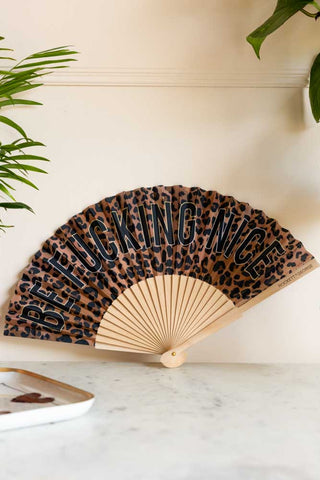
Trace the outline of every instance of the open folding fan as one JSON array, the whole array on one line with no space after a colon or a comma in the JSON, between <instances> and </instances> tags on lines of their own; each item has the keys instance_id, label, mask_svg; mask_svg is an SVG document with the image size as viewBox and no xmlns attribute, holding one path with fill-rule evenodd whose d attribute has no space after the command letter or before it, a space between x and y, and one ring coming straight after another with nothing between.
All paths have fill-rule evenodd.
<instances>
[{"instance_id":1,"label":"open folding fan","mask_svg":"<svg viewBox=\"0 0 320 480\"><path fill-rule=\"evenodd\" d=\"M184 361L186 348L236 319L247 309L315 268L317 262L301 243L275 221L246 203L239 202L232 197L196 188L158 186L151 188L142 188L109 197L74 216L48 239L34 256L19 281L6 318L5 335L66 342L113 350L159 354L164 365L171 367L180 365Z\"/></svg>"}]
</instances>

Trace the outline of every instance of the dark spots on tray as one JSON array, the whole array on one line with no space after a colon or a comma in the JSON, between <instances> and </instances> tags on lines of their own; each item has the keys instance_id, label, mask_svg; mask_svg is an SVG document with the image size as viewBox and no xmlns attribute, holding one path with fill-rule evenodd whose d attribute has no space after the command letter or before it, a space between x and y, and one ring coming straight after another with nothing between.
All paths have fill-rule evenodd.
<instances>
[{"instance_id":1,"label":"dark spots on tray","mask_svg":"<svg viewBox=\"0 0 320 480\"><path fill-rule=\"evenodd\" d=\"M39 393L26 393L28 394L23 394L16 397L11 400L12 402L23 403L50 403L56 400L52 397L44 397Z\"/></svg>"}]
</instances>

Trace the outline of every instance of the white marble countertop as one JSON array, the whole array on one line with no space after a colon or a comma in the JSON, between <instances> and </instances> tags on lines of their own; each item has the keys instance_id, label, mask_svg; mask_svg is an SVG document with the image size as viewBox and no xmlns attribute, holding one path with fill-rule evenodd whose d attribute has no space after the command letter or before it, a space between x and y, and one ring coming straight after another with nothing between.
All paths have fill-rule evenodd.
<instances>
[{"instance_id":1,"label":"white marble countertop","mask_svg":"<svg viewBox=\"0 0 320 480\"><path fill-rule=\"evenodd\" d=\"M27 362L1 362L0 366L19 367L52 377L92 392L96 395L96 402L88 414L75 420L0 433L0 480L79 480L90 479L131 480L320 480L320 365L185 364L178 369L170 370L154 364L115 363Z\"/></svg>"}]
</instances>

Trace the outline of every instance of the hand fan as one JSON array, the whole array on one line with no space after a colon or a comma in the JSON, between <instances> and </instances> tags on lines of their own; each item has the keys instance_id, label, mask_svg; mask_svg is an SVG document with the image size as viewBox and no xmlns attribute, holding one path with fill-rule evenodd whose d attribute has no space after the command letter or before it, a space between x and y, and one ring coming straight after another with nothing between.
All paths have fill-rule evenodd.
<instances>
[{"instance_id":1,"label":"hand fan","mask_svg":"<svg viewBox=\"0 0 320 480\"><path fill-rule=\"evenodd\" d=\"M74 216L46 241L23 272L9 307L4 335L89 345L104 349L155 354L162 354L161 362L168 367L179 366L185 359L185 349L236 319L247 309L315 268L318 262L291 233L261 211L227 196L198 188L156 186L152 188L142 188L109 197Z\"/></svg>"}]
</instances>

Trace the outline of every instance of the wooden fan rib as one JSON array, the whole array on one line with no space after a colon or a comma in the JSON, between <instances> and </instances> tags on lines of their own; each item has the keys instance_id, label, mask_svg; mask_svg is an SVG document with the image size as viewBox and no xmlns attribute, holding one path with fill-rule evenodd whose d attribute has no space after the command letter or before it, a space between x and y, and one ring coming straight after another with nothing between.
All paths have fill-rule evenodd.
<instances>
[{"instance_id":1,"label":"wooden fan rib","mask_svg":"<svg viewBox=\"0 0 320 480\"><path fill-rule=\"evenodd\" d=\"M194 304L188 316L185 320L180 330L180 333L188 329L190 325L194 322L194 320L198 313L198 311L203 302L207 295L209 290L210 290L210 285L206 284L203 283L196 296L194 299Z\"/></svg>"},{"instance_id":2,"label":"wooden fan rib","mask_svg":"<svg viewBox=\"0 0 320 480\"><path fill-rule=\"evenodd\" d=\"M166 331L163 322L162 312L161 307L159 301L159 295L157 289L156 283L154 279L154 277L146 279L146 283L148 287L150 295L150 298L154 307L158 321L159 329L161 329L164 346L167 342L167 340Z\"/></svg>"},{"instance_id":3,"label":"wooden fan rib","mask_svg":"<svg viewBox=\"0 0 320 480\"><path fill-rule=\"evenodd\" d=\"M178 276L179 280L177 294L177 299L176 304L175 315L173 325L173 329L172 336L174 339L175 333L175 332L179 326L179 322L181 318L182 314L182 306L184 301L187 284L187 277L185 276L180 275Z\"/></svg>"},{"instance_id":4,"label":"wooden fan rib","mask_svg":"<svg viewBox=\"0 0 320 480\"><path fill-rule=\"evenodd\" d=\"M123 334L131 338L143 341L151 346L155 348L159 348L159 345L152 341L152 339L141 332L138 332L134 330L124 322L122 318L120 318L113 316L107 312L104 317L100 324L99 329L99 333L102 333L102 331L108 331L110 328L110 331L117 331L120 335L122 331L126 333Z\"/></svg>"},{"instance_id":5,"label":"wooden fan rib","mask_svg":"<svg viewBox=\"0 0 320 480\"><path fill-rule=\"evenodd\" d=\"M163 339L160 334L158 326L154 319L152 312L150 310L141 290L138 286L139 284L135 285L136 288L132 288L132 294L141 307L140 317L142 320L147 330L151 332L151 336L152 335L159 345L163 345Z\"/></svg>"},{"instance_id":6,"label":"wooden fan rib","mask_svg":"<svg viewBox=\"0 0 320 480\"><path fill-rule=\"evenodd\" d=\"M171 329L170 334L172 339L174 335L174 331L177 318L178 293L179 292L180 280L180 276L176 275L172 275L172 285L171 306Z\"/></svg>"},{"instance_id":7,"label":"wooden fan rib","mask_svg":"<svg viewBox=\"0 0 320 480\"><path fill-rule=\"evenodd\" d=\"M176 324L175 332L177 332L183 322L183 320L188 310L188 307L190 299L193 289L195 285L195 279L192 277L184 277L185 279L184 292L177 321L177 326Z\"/></svg>"},{"instance_id":8,"label":"wooden fan rib","mask_svg":"<svg viewBox=\"0 0 320 480\"><path fill-rule=\"evenodd\" d=\"M109 329L106 336L103 331L99 332L100 341L104 338L106 343L109 343L113 345L124 345L130 347L135 347L142 348L151 352L156 353L162 353L158 349L154 349L143 343L138 341L135 341L123 335L118 335L114 332L111 332Z\"/></svg>"},{"instance_id":9,"label":"wooden fan rib","mask_svg":"<svg viewBox=\"0 0 320 480\"><path fill-rule=\"evenodd\" d=\"M181 344L189 340L187 339L192 338L203 330L207 327L212 324L217 320L221 319L223 316L236 309L232 303L233 302L227 302L219 308L215 313L207 315L202 320L199 324L197 324L193 330L188 332L189 333L182 338L181 337L180 344Z\"/></svg>"},{"instance_id":10,"label":"wooden fan rib","mask_svg":"<svg viewBox=\"0 0 320 480\"><path fill-rule=\"evenodd\" d=\"M165 298L166 306L166 312L167 328L169 339L171 336L171 330L172 314L171 310L172 306L171 307L172 299L172 275L164 275L163 279L164 283Z\"/></svg>"},{"instance_id":11,"label":"wooden fan rib","mask_svg":"<svg viewBox=\"0 0 320 480\"><path fill-rule=\"evenodd\" d=\"M153 326L153 329L160 343L163 345L165 341L164 333L161 328L161 324L159 320L159 314L156 309L154 303L151 292L149 288L149 285L147 280L144 281L137 284L138 289L137 292L137 297L142 299L142 305L144 305L147 312L152 315L147 314Z\"/></svg>"},{"instance_id":12,"label":"wooden fan rib","mask_svg":"<svg viewBox=\"0 0 320 480\"><path fill-rule=\"evenodd\" d=\"M205 314L210 310L218 307L220 303L219 303L224 296L221 291L211 286L210 290L212 293L212 295L208 301L203 307L203 308L199 314Z\"/></svg>"},{"instance_id":13,"label":"wooden fan rib","mask_svg":"<svg viewBox=\"0 0 320 480\"><path fill-rule=\"evenodd\" d=\"M154 288L150 289L150 282L151 278L139 284L139 289L148 307L152 314L152 318L154 327L163 345L165 342L165 336L159 316L159 312L156 307L155 300L152 294L154 292Z\"/></svg>"},{"instance_id":14,"label":"wooden fan rib","mask_svg":"<svg viewBox=\"0 0 320 480\"><path fill-rule=\"evenodd\" d=\"M154 282L156 290L159 303L159 311L161 318L162 323L165 334L166 345L167 344L169 340L168 323L166 312L166 299L164 283L164 276L162 275L154 277Z\"/></svg>"},{"instance_id":15,"label":"wooden fan rib","mask_svg":"<svg viewBox=\"0 0 320 480\"><path fill-rule=\"evenodd\" d=\"M144 331L149 329L149 332L153 338L157 344L157 338L153 336L152 330L151 333L147 324L144 320L141 314L137 308L139 309L139 303L137 306L137 299L133 304L132 299L132 292L127 291L118 298L116 303L117 307L117 310L121 312L128 320L134 323L140 331ZM112 315L113 311L111 307L108 310ZM115 311L115 315L117 315Z\"/></svg>"},{"instance_id":16,"label":"wooden fan rib","mask_svg":"<svg viewBox=\"0 0 320 480\"><path fill-rule=\"evenodd\" d=\"M100 341L100 337L98 340L95 344L95 348L100 349L111 351L115 351L131 353L135 353L154 354L154 352L138 349L128 348L124 346L119 346L109 345Z\"/></svg>"},{"instance_id":17,"label":"wooden fan rib","mask_svg":"<svg viewBox=\"0 0 320 480\"><path fill-rule=\"evenodd\" d=\"M222 315L217 315L217 318L214 319L214 321L210 321L206 326L202 328L196 333L181 342L177 348L179 352L183 351L190 346L207 337L211 333L217 331L240 317L241 313L238 308L234 307L226 313Z\"/></svg>"},{"instance_id":18,"label":"wooden fan rib","mask_svg":"<svg viewBox=\"0 0 320 480\"><path fill-rule=\"evenodd\" d=\"M210 319L214 319L216 315L220 316L222 311L221 309L225 307L227 311L228 310L234 308L233 304L226 296L222 294L217 301L212 304L211 308L207 309L203 312L200 312L194 322L186 332L185 331L183 337L185 338L188 336L194 335L194 332L203 328L203 323L210 323Z\"/></svg>"},{"instance_id":19,"label":"wooden fan rib","mask_svg":"<svg viewBox=\"0 0 320 480\"><path fill-rule=\"evenodd\" d=\"M199 280L195 280L194 283L188 302L186 310L181 322L180 321L180 326L176 333L176 337L174 338L179 338L181 329L184 330L186 326L190 320L196 307L196 300L199 295L202 299L202 297L205 293L208 287L208 285L203 282Z\"/></svg>"},{"instance_id":20,"label":"wooden fan rib","mask_svg":"<svg viewBox=\"0 0 320 480\"><path fill-rule=\"evenodd\" d=\"M105 337L99 334L98 336L97 334L95 346L100 345L104 345L103 349L113 350L117 350L131 352L139 352L143 353L158 354L162 352L156 352L147 348L141 347L137 345L132 344L128 342L119 342L114 340L110 337ZM100 348L102 347L97 347Z\"/></svg>"},{"instance_id":21,"label":"wooden fan rib","mask_svg":"<svg viewBox=\"0 0 320 480\"><path fill-rule=\"evenodd\" d=\"M190 330L202 317L204 315L210 310L213 314L215 310L220 307L221 301L222 303L225 301L224 298L225 297L217 288L210 286L207 291L200 301L197 307L191 320L182 327L185 327L181 329L180 334L181 337L186 335L188 330ZM207 302L204 301L207 299Z\"/></svg>"},{"instance_id":22,"label":"wooden fan rib","mask_svg":"<svg viewBox=\"0 0 320 480\"><path fill-rule=\"evenodd\" d=\"M156 331L152 327L152 322L150 322L150 317L146 313L144 309L139 300L131 288L130 291L126 291L119 300L121 304L122 301L125 308L126 308L128 317L134 316L139 325L139 328L143 330L146 334L150 335L157 344L161 345L161 340L158 336Z\"/></svg>"},{"instance_id":23,"label":"wooden fan rib","mask_svg":"<svg viewBox=\"0 0 320 480\"><path fill-rule=\"evenodd\" d=\"M195 300L199 294L200 291L204 288L202 282L195 279L194 284L192 291L188 300L187 306L184 317L183 318L183 324L185 324L189 317L192 313L194 308L194 304Z\"/></svg>"},{"instance_id":24,"label":"wooden fan rib","mask_svg":"<svg viewBox=\"0 0 320 480\"><path fill-rule=\"evenodd\" d=\"M166 296L164 288L164 276L162 275L158 275L160 276L154 277L154 281L157 291L158 296L161 315L161 317L164 329L166 336L166 340L168 337L167 321L166 302Z\"/></svg>"},{"instance_id":25,"label":"wooden fan rib","mask_svg":"<svg viewBox=\"0 0 320 480\"><path fill-rule=\"evenodd\" d=\"M147 348L154 351L158 351L160 350L154 347L154 346L147 343L140 339L133 338L128 334L123 333L125 332L118 333L115 328L114 330L111 325L108 329L101 329L99 333L102 337L103 336L107 338L112 338L116 341L121 343L124 342L132 344L132 345L141 346L144 348Z\"/></svg>"},{"instance_id":26,"label":"wooden fan rib","mask_svg":"<svg viewBox=\"0 0 320 480\"><path fill-rule=\"evenodd\" d=\"M147 281L136 284L137 289L134 292L134 294L141 298L142 305L144 306L144 311L148 312L147 316L151 321L154 333L158 339L160 344L164 344L165 340L162 333L161 329L159 328L159 324L157 315L150 293L147 282Z\"/></svg>"},{"instance_id":27,"label":"wooden fan rib","mask_svg":"<svg viewBox=\"0 0 320 480\"><path fill-rule=\"evenodd\" d=\"M116 305L115 305L106 312L100 324L99 329L104 328L104 329L108 328L109 323L114 323L119 328L125 330L130 331L133 336L143 339L145 335L144 335L143 331L139 328L139 324L132 318L134 317L129 314L126 315L123 311L116 309L120 306L118 301Z\"/></svg>"}]
</instances>

